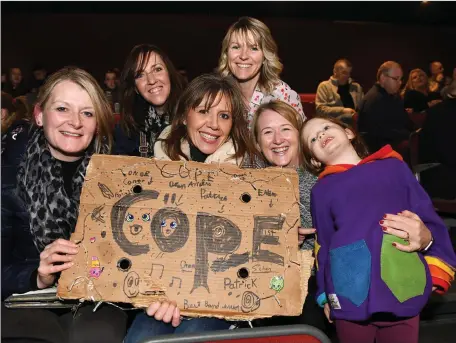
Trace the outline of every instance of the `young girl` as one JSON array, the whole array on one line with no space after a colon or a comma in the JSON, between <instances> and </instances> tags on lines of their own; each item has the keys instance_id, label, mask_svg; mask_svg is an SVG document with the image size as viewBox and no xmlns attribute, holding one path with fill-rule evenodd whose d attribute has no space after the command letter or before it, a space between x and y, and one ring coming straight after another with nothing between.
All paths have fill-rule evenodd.
<instances>
[{"instance_id":1,"label":"young girl","mask_svg":"<svg viewBox=\"0 0 456 343\"><path fill-rule=\"evenodd\" d=\"M340 121L332 118L315 118L304 123L301 134L305 167L320 178L311 193L311 209L314 225L317 231L316 255L317 261L317 302L323 307L328 318L334 319L340 343L379 343L387 342L418 343L419 314L434 289L440 294L446 291L454 277L456 258L447 229L434 210L431 201L400 156L388 145L368 157L363 144L353 131ZM426 248L418 252L404 252L395 248L397 244L407 244L406 240L384 233L388 220L384 219L388 213L398 213L406 210L413 211L420 217L433 234L433 240Z\"/></svg>"}]
</instances>

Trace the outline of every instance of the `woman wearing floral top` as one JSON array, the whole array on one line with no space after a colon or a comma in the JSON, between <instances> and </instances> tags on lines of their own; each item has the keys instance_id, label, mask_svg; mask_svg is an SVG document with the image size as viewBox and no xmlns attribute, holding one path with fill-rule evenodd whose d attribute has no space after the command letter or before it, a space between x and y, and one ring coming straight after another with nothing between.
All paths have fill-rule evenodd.
<instances>
[{"instance_id":1,"label":"woman wearing floral top","mask_svg":"<svg viewBox=\"0 0 456 343\"><path fill-rule=\"evenodd\" d=\"M247 118L250 129L254 114L260 105L275 100L281 100L291 105L302 117L304 121L306 119L299 96L290 86L281 80L279 76L283 68L282 64L279 60L277 53L277 46L268 27L263 23L256 19L248 17L242 17L229 28L222 43L222 49L221 56L219 60L218 70L223 76L232 75L237 81L249 107L249 110Z\"/></svg>"}]
</instances>

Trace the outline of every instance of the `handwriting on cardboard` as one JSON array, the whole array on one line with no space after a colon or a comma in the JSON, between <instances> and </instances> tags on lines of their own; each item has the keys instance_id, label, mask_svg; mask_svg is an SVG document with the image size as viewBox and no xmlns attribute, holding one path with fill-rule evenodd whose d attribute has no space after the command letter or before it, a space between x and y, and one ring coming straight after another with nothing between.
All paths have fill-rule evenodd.
<instances>
[{"instance_id":1,"label":"handwriting on cardboard","mask_svg":"<svg viewBox=\"0 0 456 343\"><path fill-rule=\"evenodd\" d=\"M175 300L183 314L191 316L212 316L236 319L248 319L278 315L298 315L301 311L305 293L302 286L302 270L310 271L310 265L303 266L298 253L297 230L299 224L298 179L295 171L276 168L262 170L240 169L231 165L206 164L191 162L170 162L132 157L94 155L89 165L81 196L79 218L71 239L82 246L73 267L63 273L59 281L58 294L65 299L83 299L96 301L125 302L144 308L156 300Z\"/></svg>"}]
</instances>

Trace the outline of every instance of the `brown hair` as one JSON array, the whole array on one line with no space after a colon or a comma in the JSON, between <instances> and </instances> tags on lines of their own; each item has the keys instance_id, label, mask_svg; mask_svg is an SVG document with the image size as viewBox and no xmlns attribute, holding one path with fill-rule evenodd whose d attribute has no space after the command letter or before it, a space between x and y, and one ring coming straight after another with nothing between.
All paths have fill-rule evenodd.
<instances>
[{"instance_id":1,"label":"brown hair","mask_svg":"<svg viewBox=\"0 0 456 343\"><path fill-rule=\"evenodd\" d=\"M111 108L106 98L105 94L98 83L93 76L84 70L76 67L64 67L51 75L40 88L36 103L41 109L44 109L51 96L52 92L57 84L63 81L70 81L80 86L83 90L87 92L92 102L94 109L97 127L95 138L95 153L101 153L103 144L107 145L109 152L111 149L113 140L112 136L113 116Z\"/></svg>"},{"instance_id":2,"label":"brown hair","mask_svg":"<svg viewBox=\"0 0 456 343\"><path fill-rule=\"evenodd\" d=\"M1 133L4 134L11 126L15 122L19 120L25 120L30 121L32 117L32 111L30 106L25 96L20 96L13 99L14 105L12 102L12 108L13 112L9 114L9 115L6 119L2 121L1 126ZM3 91L2 93L2 101L3 99ZM3 100L2 102L2 108L3 106Z\"/></svg>"},{"instance_id":3,"label":"brown hair","mask_svg":"<svg viewBox=\"0 0 456 343\"><path fill-rule=\"evenodd\" d=\"M278 48L269 29L264 23L257 19L249 17L241 17L238 21L232 24L228 30L223 40L222 45L221 55L219 59L219 64L217 70L224 76L230 75L228 59L228 51L231 39L234 34L237 34L247 41L248 33L252 34L254 41L258 44L264 55L264 61L261 68L259 81L258 82L259 86L268 93L271 93L275 86L280 80L280 74L283 68L283 66L278 57Z\"/></svg>"},{"instance_id":4,"label":"brown hair","mask_svg":"<svg viewBox=\"0 0 456 343\"><path fill-rule=\"evenodd\" d=\"M354 135L354 137L351 141L351 143L356 152L361 159L366 158L369 154L368 149L356 130L347 124L338 119L331 117L318 116L306 121L303 125L300 134L300 139L302 147L303 157L303 165L306 170L313 174L318 176L324 169L326 166L321 163L314 163L317 162L321 162L316 160L308 146L308 145L303 139L303 134L304 130L308 123L314 119L322 119L335 124L343 128L351 131Z\"/></svg>"},{"instance_id":5,"label":"brown hair","mask_svg":"<svg viewBox=\"0 0 456 343\"><path fill-rule=\"evenodd\" d=\"M247 111L241 92L237 85L231 78L222 76L218 74L204 74L191 81L183 93L178 103L168 138L160 139L163 149L171 160L179 160L181 156L187 160L191 159L183 153L181 147L181 138L188 139L187 128L184 123L190 110L196 108L206 98L205 108L208 110L216 100L220 93L228 99L233 122L230 134L236 153L231 157L236 159L243 158L246 154L252 157L255 153L255 149L250 139L250 135L247 122L245 118Z\"/></svg>"},{"instance_id":6,"label":"brown hair","mask_svg":"<svg viewBox=\"0 0 456 343\"><path fill-rule=\"evenodd\" d=\"M133 118L133 112L136 98L139 96L136 91L135 79L143 71L147 64L152 53L155 53L160 56L164 63L169 76L171 88L169 96L164 105L164 110L170 115L172 115L180 95L185 86L184 81L167 55L159 47L149 44L140 44L133 47L128 56L121 74L122 114L120 124L123 129L129 136L132 130L136 130L138 125Z\"/></svg>"}]
</instances>

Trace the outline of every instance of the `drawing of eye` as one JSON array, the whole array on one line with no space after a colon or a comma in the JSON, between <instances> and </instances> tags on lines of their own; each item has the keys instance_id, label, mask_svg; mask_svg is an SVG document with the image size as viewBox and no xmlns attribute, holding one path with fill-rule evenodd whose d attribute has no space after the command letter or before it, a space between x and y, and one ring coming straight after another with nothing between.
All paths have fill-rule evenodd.
<instances>
[{"instance_id":1,"label":"drawing of eye","mask_svg":"<svg viewBox=\"0 0 456 343\"><path fill-rule=\"evenodd\" d=\"M161 227L165 227L166 225L166 220L162 220L161 225Z\"/></svg>"},{"instance_id":2,"label":"drawing of eye","mask_svg":"<svg viewBox=\"0 0 456 343\"><path fill-rule=\"evenodd\" d=\"M125 219L127 222L132 222L134 220L134 216L132 214L128 213Z\"/></svg>"},{"instance_id":3,"label":"drawing of eye","mask_svg":"<svg viewBox=\"0 0 456 343\"><path fill-rule=\"evenodd\" d=\"M171 229L175 229L177 227L177 223L173 221L172 223L171 221L170 227Z\"/></svg>"},{"instance_id":4,"label":"drawing of eye","mask_svg":"<svg viewBox=\"0 0 456 343\"><path fill-rule=\"evenodd\" d=\"M146 222L150 221L150 214L148 213L144 213L142 216L142 220Z\"/></svg>"}]
</instances>

